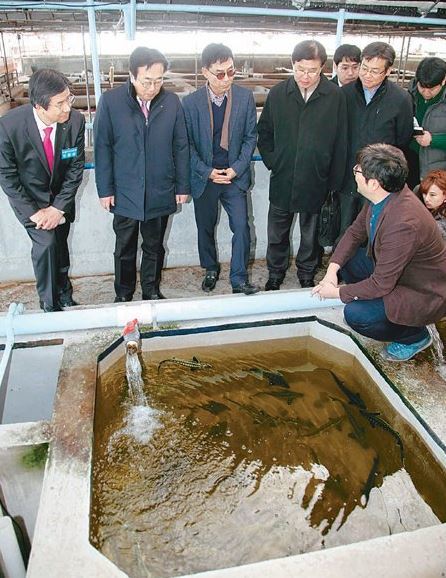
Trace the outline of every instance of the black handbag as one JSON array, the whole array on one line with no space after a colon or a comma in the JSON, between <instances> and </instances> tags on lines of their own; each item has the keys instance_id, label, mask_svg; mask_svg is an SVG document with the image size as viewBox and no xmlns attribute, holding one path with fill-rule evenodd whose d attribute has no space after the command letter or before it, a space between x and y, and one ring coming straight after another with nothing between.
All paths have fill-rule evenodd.
<instances>
[{"instance_id":1,"label":"black handbag","mask_svg":"<svg viewBox=\"0 0 446 578\"><path fill-rule=\"evenodd\" d=\"M338 197L336 193L332 191L330 191L321 209L319 220L319 226L318 241L321 247L326 247L333 246L339 234L340 228L340 206Z\"/></svg>"}]
</instances>

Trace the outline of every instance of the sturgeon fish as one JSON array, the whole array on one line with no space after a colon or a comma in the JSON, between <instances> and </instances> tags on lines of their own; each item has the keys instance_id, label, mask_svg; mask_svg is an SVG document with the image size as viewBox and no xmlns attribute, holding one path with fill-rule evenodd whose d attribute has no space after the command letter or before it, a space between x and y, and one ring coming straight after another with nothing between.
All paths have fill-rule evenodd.
<instances>
[{"instance_id":1,"label":"sturgeon fish","mask_svg":"<svg viewBox=\"0 0 446 578\"><path fill-rule=\"evenodd\" d=\"M160 373L161 365L169 363L188 368L193 371L212 368L211 364L200 361L197 357L193 356L191 360L186 360L173 357L161 361L158 366L158 374Z\"/></svg>"}]
</instances>

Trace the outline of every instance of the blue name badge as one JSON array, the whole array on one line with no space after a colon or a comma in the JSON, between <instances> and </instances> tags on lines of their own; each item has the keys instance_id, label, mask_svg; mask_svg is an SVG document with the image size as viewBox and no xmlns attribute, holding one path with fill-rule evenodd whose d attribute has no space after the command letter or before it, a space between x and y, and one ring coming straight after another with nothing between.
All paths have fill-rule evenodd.
<instances>
[{"instance_id":1,"label":"blue name badge","mask_svg":"<svg viewBox=\"0 0 446 578\"><path fill-rule=\"evenodd\" d=\"M62 149L61 152L61 160L65 160L69 159L74 158L77 156L78 152L78 147L74 147L72 148Z\"/></svg>"}]
</instances>

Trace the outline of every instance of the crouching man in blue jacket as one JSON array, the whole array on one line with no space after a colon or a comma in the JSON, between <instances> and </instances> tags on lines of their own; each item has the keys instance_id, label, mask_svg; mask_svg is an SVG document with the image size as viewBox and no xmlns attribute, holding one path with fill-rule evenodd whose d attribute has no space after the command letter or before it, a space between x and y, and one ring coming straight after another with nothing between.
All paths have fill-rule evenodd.
<instances>
[{"instance_id":1,"label":"crouching man in blue jacket","mask_svg":"<svg viewBox=\"0 0 446 578\"><path fill-rule=\"evenodd\" d=\"M136 287L136 261L139 230L142 237L142 257L140 275L143 300L164 299L159 287L165 251L163 241L169 215L176 211L176 205L187 201L189 190L189 147L183 111L178 96L163 89L163 82L168 63L163 54L156 50L139 46L129 57L129 78L126 84L106 92L101 96L94 123L94 141L97 189L102 207L114 214L113 225L116 236L114 259L115 267L115 302L131 301Z\"/></svg>"}]
</instances>

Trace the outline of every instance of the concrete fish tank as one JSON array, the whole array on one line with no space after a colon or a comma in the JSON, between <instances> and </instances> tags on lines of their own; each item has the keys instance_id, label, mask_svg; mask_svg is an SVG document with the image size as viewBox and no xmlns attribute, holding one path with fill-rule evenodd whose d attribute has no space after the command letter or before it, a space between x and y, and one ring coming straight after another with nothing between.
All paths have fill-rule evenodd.
<instances>
[{"instance_id":1,"label":"concrete fish tank","mask_svg":"<svg viewBox=\"0 0 446 578\"><path fill-rule=\"evenodd\" d=\"M444 453L358 346L346 334L318 321L295 320L288 322L235 325L190 332L171 331L158 336L152 334L142 341L142 380L146 404L134 403L127 385L125 359L118 347L100 362L94 428L94 456L90 538L93 545L129 577L165 577L209 573L216 576L226 568L250 568L260 563L328 549L426 528L439 528L446 519L446 482Z\"/></svg>"}]
</instances>

